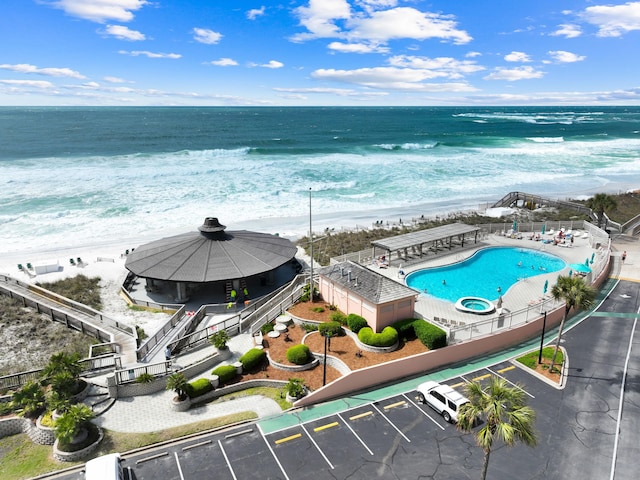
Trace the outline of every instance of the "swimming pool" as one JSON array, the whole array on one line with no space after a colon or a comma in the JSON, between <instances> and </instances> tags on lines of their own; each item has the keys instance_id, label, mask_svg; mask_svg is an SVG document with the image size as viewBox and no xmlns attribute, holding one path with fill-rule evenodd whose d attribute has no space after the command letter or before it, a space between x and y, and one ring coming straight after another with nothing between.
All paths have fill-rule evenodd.
<instances>
[{"instance_id":1,"label":"swimming pool","mask_svg":"<svg viewBox=\"0 0 640 480\"><path fill-rule=\"evenodd\" d=\"M408 286L426 294L449 301L455 302L462 297L479 297L493 301L506 292L512 285L525 278L562 270L567 265L561 258L547 253L529 249L509 247L489 247L478 251L465 261L446 266L418 270L407 275L405 281Z\"/></svg>"}]
</instances>

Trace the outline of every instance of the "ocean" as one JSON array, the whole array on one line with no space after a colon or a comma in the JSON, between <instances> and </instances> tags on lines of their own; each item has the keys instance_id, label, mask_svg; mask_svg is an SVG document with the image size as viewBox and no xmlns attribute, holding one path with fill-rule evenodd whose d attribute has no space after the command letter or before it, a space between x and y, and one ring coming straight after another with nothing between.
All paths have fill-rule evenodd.
<instances>
[{"instance_id":1,"label":"ocean","mask_svg":"<svg viewBox=\"0 0 640 480\"><path fill-rule=\"evenodd\" d=\"M216 217L231 230L248 229L295 237L308 233L310 210L314 229L368 226L378 220L389 221L478 208L515 190L561 198L578 198L598 192L617 193L640 187L640 107L514 107L510 108L438 107L217 108L111 107L0 107L0 250L6 253L50 250L140 239L155 239L197 229L206 216Z\"/></svg>"}]
</instances>

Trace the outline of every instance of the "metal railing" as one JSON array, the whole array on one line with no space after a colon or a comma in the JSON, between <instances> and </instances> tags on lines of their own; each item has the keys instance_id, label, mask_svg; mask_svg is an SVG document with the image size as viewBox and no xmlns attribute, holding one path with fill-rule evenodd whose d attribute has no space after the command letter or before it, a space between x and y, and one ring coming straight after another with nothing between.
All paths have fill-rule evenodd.
<instances>
[{"instance_id":1,"label":"metal railing","mask_svg":"<svg viewBox=\"0 0 640 480\"><path fill-rule=\"evenodd\" d=\"M153 336L147 338L143 344L136 350L136 355L138 360L144 359L173 329L182 319L186 310L186 306L182 305Z\"/></svg>"},{"instance_id":2,"label":"metal railing","mask_svg":"<svg viewBox=\"0 0 640 480\"><path fill-rule=\"evenodd\" d=\"M142 374L149 374L158 377L165 376L172 373L170 360L158 363L119 370L114 371L116 383L118 385L134 382Z\"/></svg>"}]
</instances>

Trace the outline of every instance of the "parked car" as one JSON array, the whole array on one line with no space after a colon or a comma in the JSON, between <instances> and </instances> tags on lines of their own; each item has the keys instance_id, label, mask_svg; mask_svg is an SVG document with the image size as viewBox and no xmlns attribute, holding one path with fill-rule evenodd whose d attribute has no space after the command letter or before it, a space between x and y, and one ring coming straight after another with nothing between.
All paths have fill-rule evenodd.
<instances>
[{"instance_id":1,"label":"parked car","mask_svg":"<svg viewBox=\"0 0 640 480\"><path fill-rule=\"evenodd\" d=\"M419 385L417 388L419 401L427 404L443 416L446 422L457 422L460 407L466 403L470 403L468 399L460 393L447 385L440 384L434 381L429 381Z\"/></svg>"},{"instance_id":2,"label":"parked car","mask_svg":"<svg viewBox=\"0 0 640 480\"><path fill-rule=\"evenodd\" d=\"M114 453L98 457L87 462L84 469L86 480L125 480L123 469L121 463L121 458L118 453Z\"/></svg>"}]
</instances>

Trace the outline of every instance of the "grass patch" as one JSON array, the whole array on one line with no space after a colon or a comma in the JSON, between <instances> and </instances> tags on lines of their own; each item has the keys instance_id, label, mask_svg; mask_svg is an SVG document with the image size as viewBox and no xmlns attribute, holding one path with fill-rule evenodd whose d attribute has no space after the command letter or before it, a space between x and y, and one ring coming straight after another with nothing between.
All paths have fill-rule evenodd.
<instances>
[{"instance_id":1,"label":"grass patch","mask_svg":"<svg viewBox=\"0 0 640 480\"><path fill-rule=\"evenodd\" d=\"M539 350L536 350L518 358L517 357L517 361L529 368L533 369L535 370L538 364ZM544 347L542 351L542 358L550 362L552 358L555 347ZM556 365L562 365L564 360L564 356L562 350L559 350L556 359Z\"/></svg>"},{"instance_id":2,"label":"grass patch","mask_svg":"<svg viewBox=\"0 0 640 480\"><path fill-rule=\"evenodd\" d=\"M34 444L26 434L18 434L0 439L0 478L9 480L25 480L47 473L82 464L92 458L109 453L124 452L154 444L213 429L239 422L256 419L257 415L253 412L238 413L155 432L141 433L135 433L115 432L104 429L104 438L97 450L81 462L67 462L61 463L54 460L52 446L45 446Z\"/></svg>"},{"instance_id":3,"label":"grass patch","mask_svg":"<svg viewBox=\"0 0 640 480\"><path fill-rule=\"evenodd\" d=\"M239 398L255 395L261 395L267 398L269 398L277 402L280 407L283 411L291 408L292 404L286 401L282 389L271 387L254 387L225 395L218 398L212 403L220 403L233 400Z\"/></svg>"},{"instance_id":4,"label":"grass patch","mask_svg":"<svg viewBox=\"0 0 640 480\"><path fill-rule=\"evenodd\" d=\"M82 274L76 276L60 280L55 282L43 283L37 283L37 285L65 297L77 302L88 306L99 311L102 307L100 292L99 277L90 278Z\"/></svg>"}]
</instances>

